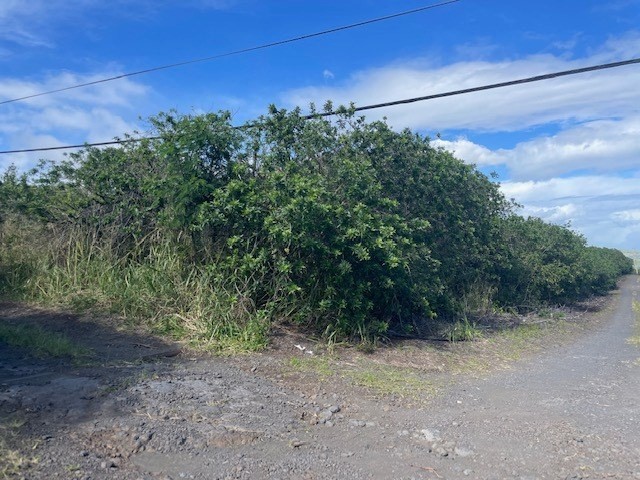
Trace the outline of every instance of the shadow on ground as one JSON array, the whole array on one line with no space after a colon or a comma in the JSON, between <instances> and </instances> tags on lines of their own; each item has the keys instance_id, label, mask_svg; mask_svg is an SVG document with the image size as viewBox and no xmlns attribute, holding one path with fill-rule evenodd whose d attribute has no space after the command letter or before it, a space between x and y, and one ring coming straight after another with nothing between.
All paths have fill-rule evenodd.
<instances>
[{"instance_id":1,"label":"shadow on ground","mask_svg":"<svg viewBox=\"0 0 640 480\"><path fill-rule=\"evenodd\" d=\"M161 375L171 370L174 357L181 353L178 346L140 331L120 329L113 319L93 319L87 316L36 309L13 303L0 303L0 324L14 326L34 326L48 333L64 335L76 345L88 351L86 355L74 358L38 356L28 349L16 347L0 342L0 451L0 473L12 466L2 464L10 460L9 452L24 451L26 447L36 450L40 443L58 441L68 427L106 415L116 418L121 407L116 400L118 391L130 387L143 379ZM10 461L23 462L29 459L19 458Z\"/></svg>"}]
</instances>

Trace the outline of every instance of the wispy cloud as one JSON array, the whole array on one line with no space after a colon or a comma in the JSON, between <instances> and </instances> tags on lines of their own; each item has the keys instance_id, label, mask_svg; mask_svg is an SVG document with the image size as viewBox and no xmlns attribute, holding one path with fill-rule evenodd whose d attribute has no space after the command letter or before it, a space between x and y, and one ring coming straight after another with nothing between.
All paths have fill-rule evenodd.
<instances>
[{"instance_id":1,"label":"wispy cloud","mask_svg":"<svg viewBox=\"0 0 640 480\"><path fill-rule=\"evenodd\" d=\"M26 46L46 46L50 48L51 44L41 33L41 22L48 14L54 2L49 3L39 0L35 0L27 2L19 0L4 0L0 5L0 42L7 44L14 44ZM6 46L3 49L7 55L11 50Z\"/></svg>"},{"instance_id":2,"label":"wispy cloud","mask_svg":"<svg viewBox=\"0 0 640 480\"><path fill-rule=\"evenodd\" d=\"M626 178L618 176L601 176L592 175L568 178L554 178L543 181L506 181L501 184L502 191L510 198L514 198L518 201L534 204L542 202L560 202L573 201L584 198L626 198L630 196L640 198L640 183L637 178Z\"/></svg>"},{"instance_id":3,"label":"wispy cloud","mask_svg":"<svg viewBox=\"0 0 640 480\"><path fill-rule=\"evenodd\" d=\"M107 2L100 0L0 0L0 51L4 52L0 57L7 56L12 51L10 47L17 45L25 47L55 47L56 32L70 25L77 29L79 21L88 29L95 20L95 16L108 14L117 17L133 17L144 18L161 9L176 5L171 0L114 0ZM190 8L223 10L231 9L245 0L186 0L180 3L181 8Z\"/></svg>"},{"instance_id":4,"label":"wispy cloud","mask_svg":"<svg viewBox=\"0 0 640 480\"><path fill-rule=\"evenodd\" d=\"M640 209L634 209L630 210L617 211L612 213L612 217L622 222L636 223L640 222Z\"/></svg>"}]
</instances>

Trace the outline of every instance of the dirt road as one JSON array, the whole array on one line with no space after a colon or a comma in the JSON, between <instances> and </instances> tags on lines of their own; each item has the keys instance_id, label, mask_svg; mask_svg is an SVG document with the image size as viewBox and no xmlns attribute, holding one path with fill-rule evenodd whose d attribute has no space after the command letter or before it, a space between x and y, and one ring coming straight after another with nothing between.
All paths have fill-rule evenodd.
<instances>
[{"instance_id":1,"label":"dirt road","mask_svg":"<svg viewBox=\"0 0 640 480\"><path fill-rule=\"evenodd\" d=\"M406 401L393 394L373 394L356 382L343 381L343 376L331 374L332 360L298 351L291 340L291 353L273 352L230 359L175 354L175 347L148 335L119 330L107 322L29 309L16 305L0 305L0 322L39 324L68 335L92 349L94 355L85 361L42 360L0 344L0 471L11 477L34 479L184 479L327 479L331 478L420 479L543 479L640 479L640 348L626 341L635 333L631 302L640 290L637 277L628 277L603 311L595 314L604 320L569 343L549 338L545 349L502 368L490 369L480 377L459 371L452 381L448 365L429 367L416 388L425 390L422 401ZM393 359L410 364L425 352L395 351ZM453 354L430 349L427 354L433 363ZM353 360L342 360L340 370L350 364L360 374ZM403 380L415 383L414 375Z\"/></svg>"}]
</instances>

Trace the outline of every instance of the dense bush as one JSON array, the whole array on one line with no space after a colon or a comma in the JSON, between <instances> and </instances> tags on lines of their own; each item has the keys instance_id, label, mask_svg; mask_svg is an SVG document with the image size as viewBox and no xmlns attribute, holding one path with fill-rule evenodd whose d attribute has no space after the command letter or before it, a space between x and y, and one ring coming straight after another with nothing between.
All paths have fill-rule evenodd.
<instances>
[{"instance_id":1,"label":"dense bush","mask_svg":"<svg viewBox=\"0 0 640 480\"><path fill-rule=\"evenodd\" d=\"M368 123L345 110L336 120L306 119L298 113L274 109L245 128L232 128L228 113L194 116L162 114L149 120L157 138L104 149L88 148L57 164L43 162L37 169L21 175L9 168L0 181L0 288L30 296L114 309L126 315L146 316L164 329L220 343L236 337L259 348L272 320L293 322L329 337L373 338L390 329L408 331L437 316L452 319L490 305L513 306L569 301L613 288L619 275L629 272L631 263L616 250L586 247L584 239L566 228L516 216L494 182L446 152L432 147L428 139L409 131L395 132L384 122Z\"/></svg>"},{"instance_id":2,"label":"dense bush","mask_svg":"<svg viewBox=\"0 0 640 480\"><path fill-rule=\"evenodd\" d=\"M616 288L616 280L622 275L634 273L633 261L627 257L619 250L607 248L589 246L583 250L579 265L579 269L583 277L577 292L579 296L593 295L602 295L615 288Z\"/></svg>"},{"instance_id":3,"label":"dense bush","mask_svg":"<svg viewBox=\"0 0 640 480\"><path fill-rule=\"evenodd\" d=\"M551 304L569 303L594 294L603 294L614 288L618 278L622 275L632 273L634 264L618 250L594 247L587 247L585 239L566 227L548 224L537 218L523 218L512 214L502 222L503 231L502 246L504 250L501 263L497 265L500 281L496 299L503 305L511 305L529 308L538 306L542 303Z\"/></svg>"}]
</instances>

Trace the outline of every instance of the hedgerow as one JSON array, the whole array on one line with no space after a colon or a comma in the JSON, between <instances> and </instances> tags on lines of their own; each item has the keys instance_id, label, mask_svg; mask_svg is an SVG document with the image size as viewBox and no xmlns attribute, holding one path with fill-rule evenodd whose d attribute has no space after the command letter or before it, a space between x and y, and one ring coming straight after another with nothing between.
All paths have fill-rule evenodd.
<instances>
[{"instance_id":1,"label":"hedgerow","mask_svg":"<svg viewBox=\"0 0 640 480\"><path fill-rule=\"evenodd\" d=\"M336 119L303 118L298 110L288 112L274 108L245 128L233 128L229 114L179 115L172 111L149 119L155 138L102 149L86 148L61 162L45 162L23 175L10 167L0 181L0 289L7 294L109 309L127 316L150 319L157 328L220 347L261 348L274 322L288 322L333 339L373 339L390 330L412 332L436 318L456 320L482 305L506 307L572 301L614 288L617 277L632 270L631 261L616 250L588 247L584 239L567 228L517 216L496 183L442 149L433 148L428 138L407 130L396 133L384 122L369 123L345 109Z\"/></svg>"}]
</instances>

